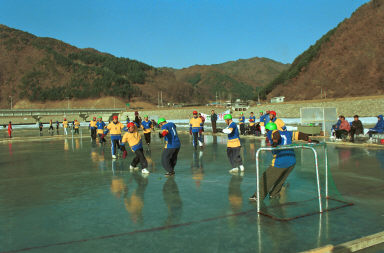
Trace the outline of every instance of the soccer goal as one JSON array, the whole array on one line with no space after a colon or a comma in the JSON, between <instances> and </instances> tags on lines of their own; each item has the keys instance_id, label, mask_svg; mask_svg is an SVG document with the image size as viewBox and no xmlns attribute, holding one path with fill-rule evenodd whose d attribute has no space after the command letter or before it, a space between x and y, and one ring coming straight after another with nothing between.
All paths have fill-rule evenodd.
<instances>
[{"instance_id":1,"label":"soccer goal","mask_svg":"<svg viewBox=\"0 0 384 253\"><path fill-rule=\"evenodd\" d=\"M304 108L301 108L300 111L301 124L303 125L307 125L311 124L320 125L322 126L323 135L325 136L327 132L330 136L331 132L332 125L336 123L337 119L337 113L336 108L313 107L312 107L308 107Z\"/></svg>"},{"instance_id":2,"label":"soccer goal","mask_svg":"<svg viewBox=\"0 0 384 253\"><path fill-rule=\"evenodd\" d=\"M283 221L287 221L311 215L321 213L348 206L353 205L353 203L349 203L335 198L330 196L329 192L328 167L328 161L327 148L326 143L320 143L318 144L294 144L275 147L262 147L257 150L256 155L256 186L257 208L258 213L277 220ZM318 202L318 211L316 212L310 211L312 212L304 213L290 217L278 217L266 212L262 211L261 212L260 190L260 166L259 157L261 152L265 151L282 150L286 149L310 150L312 154L313 152L314 160L313 168L315 173L316 181L317 196L315 198L308 200L295 201L294 204L298 205L301 201L302 203L314 200L314 201ZM322 186L320 175L319 162L319 156L317 150L315 150L320 148L323 149L324 155L324 181ZM322 187L326 188L323 191L325 198L322 197ZM291 203L280 203L280 205L291 205ZM325 208L324 208L322 200L325 200ZM332 205L329 205L330 201L333 201Z\"/></svg>"}]
</instances>

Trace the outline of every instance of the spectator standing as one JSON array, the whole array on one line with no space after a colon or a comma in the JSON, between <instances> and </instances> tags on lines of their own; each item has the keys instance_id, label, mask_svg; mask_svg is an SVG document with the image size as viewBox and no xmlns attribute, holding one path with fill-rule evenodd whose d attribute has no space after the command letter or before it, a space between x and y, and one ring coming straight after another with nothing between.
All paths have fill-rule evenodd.
<instances>
[{"instance_id":1,"label":"spectator standing","mask_svg":"<svg viewBox=\"0 0 384 253\"><path fill-rule=\"evenodd\" d=\"M41 122L39 122L39 126L40 136L44 135L43 134L43 131L42 133L43 129L43 123Z\"/></svg>"},{"instance_id":2,"label":"spectator standing","mask_svg":"<svg viewBox=\"0 0 384 253\"><path fill-rule=\"evenodd\" d=\"M217 119L217 115L213 109L211 112L211 117L212 131L213 133L217 133L216 125Z\"/></svg>"},{"instance_id":3,"label":"spectator standing","mask_svg":"<svg viewBox=\"0 0 384 253\"><path fill-rule=\"evenodd\" d=\"M12 130L12 125L11 121L9 121L8 128L8 132L9 138L12 138L12 134L13 128Z\"/></svg>"}]
</instances>

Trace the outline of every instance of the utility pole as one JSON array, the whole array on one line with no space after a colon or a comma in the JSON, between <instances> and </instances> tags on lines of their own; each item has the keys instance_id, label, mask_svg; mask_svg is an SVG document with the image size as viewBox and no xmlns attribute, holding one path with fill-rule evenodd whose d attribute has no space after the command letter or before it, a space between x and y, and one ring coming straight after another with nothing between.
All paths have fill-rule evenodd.
<instances>
[{"instance_id":1,"label":"utility pole","mask_svg":"<svg viewBox=\"0 0 384 253\"><path fill-rule=\"evenodd\" d=\"M69 97L66 97L67 101L67 109L69 109Z\"/></svg>"},{"instance_id":2,"label":"utility pole","mask_svg":"<svg viewBox=\"0 0 384 253\"><path fill-rule=\"evenodd\" d=\"M114 110L115 108L115 96L114 98Z\"/></svg>"},{"instance_id":3,"label":"utility pole","mask_svg":"<svg viewBox=\"0 0 384 253\"><path fill-rule=\"evenodd\" d=\"M217 90L216 93L216 108L218 105L218 99Z\"/></svg>"},{"instance_id":4,"label":"utility pole","mask_svg":"<svg viewBox=\"0 0 384 253\"><path fill-rule=\"evenodd\" d=\"M13 100L12 96L9 96L11 104L10 103L10 108L12 111L13 107Z\"/></svg>"},{"instance_id":5,"label":"utility pole","mask_svg":"<svg viewBox=\"0 0 384 253\"><path fill-rule=\"evenodd\" d=\"M161 107L163 107L163 103L162 94L162 90L160 94L161 96Z\"/></svg>"}]
</instances>

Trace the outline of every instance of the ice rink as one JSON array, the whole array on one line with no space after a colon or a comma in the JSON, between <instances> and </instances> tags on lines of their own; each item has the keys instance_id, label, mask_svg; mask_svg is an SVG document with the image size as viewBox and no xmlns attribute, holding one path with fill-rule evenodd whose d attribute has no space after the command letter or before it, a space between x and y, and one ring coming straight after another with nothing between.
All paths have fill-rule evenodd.
<instances>
[{"instance_id":1,"label":"ice rink","mask_svg":"<svg viewBox=\"0 0 384 253\"><path fill-rule=\"evenodd\" d=\"M111 160L109 137L106 145L91 142L88 132L83 129L83 136L50 138L38 137L36 131L32 140L28 137L12 142L0 141L0 252L250 252L298 252L329 244L337 244L382 231L384 227L384 149L374 149L328 146L330 196L354 205L289 221L278 221L256 213L256 204L247 199L256 191L255 153L264 142L247 138L242 141L242 153L246 172L233 175L227 172L231 168L226 155L226 136L205 136L205 149L194 151L190 135L180 135L182 143L175 176L166 178L160 160L164 144L156 134L152 135L151 151L146 151L150 174L144 178L139 171L130 171L129 166L134 154L130 150L126 159ZM294 217L317 211L318 207L313 154L308 151L296 150L297 165L288 179L289 185L281 199L272 201L265 200L262 208L277 217ZM270 153L266 152L261 157L262 170L267 167L271 159ZM321 161L321 179L324 183L324 167ZM319 149L320 161L324 160L324 151ZM340 203L330 202L331 207L338 207Z\"/></svg>"}]
</instances>

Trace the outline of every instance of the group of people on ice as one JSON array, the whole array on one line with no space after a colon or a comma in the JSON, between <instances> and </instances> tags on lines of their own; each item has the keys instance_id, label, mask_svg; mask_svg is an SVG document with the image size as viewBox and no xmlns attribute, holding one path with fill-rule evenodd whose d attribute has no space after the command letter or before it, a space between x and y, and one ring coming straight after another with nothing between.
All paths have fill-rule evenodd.
<instances>
[{"instance_id":1,"label":"group of people on ice","mask_svg":"<svg viewBox=\"0 0 384 253\"><path fill-rule=\"evenodd\" d=\"M92 140L98 139L101 144L106 142L105 136L110 134L112 159L117 159L118 150L122 151L122 158L126 159L128 146L134 154L130 166L130 170L138 170L140 164L142 174L149 174L147 160L144 153L143 142L139 129L143 129L144 140L149 150L151 140L151 134L154 129L154 122L150 121L148 115L144 115L144 120L140 120L137 113L134 122L129 122L125 125L119 121L116 115L112 117L112 121L108 125L104 122L101 116L93 118L89 125ZM291 144L295 141L302 141L318 143L318 141L310 139L309 135L295 131L288 131L283 121L278 118L276 111L268 111L264 113L260 111L259 123L252 111L248 119L251 134L265 135L268 144L274 147ZM295 166L296 161L294 149L272 149L273 157L271 164L262 175L260 181L260 198L278 198L287 178ZM241 155L241 146L240 135L245 133L245 118L242 112L238 120L239 128L233 119L231 114L226 114L223 118L227 127L221 131L228 135L227 146L227 156L231 165L230 173L241 173L245 170ZM167 122L165 118L159 118L156 125L160 128L159 138L164 138L166 144L162 152L161 159L162 165L166 171L166 176L175 176L175 168L181 144L174 122ZM193 147L203 149L204 145L203 137L205 118L196 111L192 111L192 117L189 121L189 132L192 136ZM350 133L353 142L353 135L362 133L363 125L356 114L351 125L341 115L338 123L333 127L336 137ZM383 115L378 115L378 122L375 127L370 129L368 133L370 137L376 133L382 133L384 129ZM217 131L216 126L217 116L212 109L211 119L213 134ZM68 122L65 118L63 122L64 133L67 134ZM75 132L78 132L80 124L75 120L73 124ZM8 128L10 138L12 131L11 121ZM249 198L256 201L256 193ZM50 128L54 126L50 121Z\"/></svg>"},{"instance_id":2,"label":"group of people on ice","mask_svg":"<svg viewBox=\"0 0 384 253\"><path fill-rule=\"evenodd\" d=\"M256 117L252 111L248 119L248 129L246 126L246 119L243 113L241 113L241 114L238 120L239 120L240 133L242 135L254 135L258 136L265 135L265 127L269 122L273 122L277 125L279 129L284 130L286 129L285 123L280 119L277 116L276 112L267 110L266 112L260 111L259 119L258 123Z\"/></svg>"},{"instance_id":3,"label":"group of people on ice","mask_svg":"<svg viewBox=\"0 0 384 253\"><path fill-rule=\"evenodd\" d=\"M96 134L98 135L100 144L106 142L105 137L108 133L110 135L111 143L111 149L112 159L117 159L117 154L118 150L121 150L123 159L125 159L127 155L127 150L126 146L128 146L135 155L130 165L130 170L137 170L139 169L138 165L141 164L141 172L144 174L149 174L148 168L148 163L144 153L143 143L142 138L139 132L139 127L143 128L144 138L148 150L151 142L151 133L154 128L152 121L150 121L148 115L144 115L144 120L139 123L135 122L128 122L126 126L118 120L118 116L114 115L111 122L107 125L103 121L101 115L96 122L96 117L90 122L91 136L93 140L96 140ZM176 129L176 125L171 122L167 122L164 118L160 118L157 123L161 129L159 137L165 139L166 144L162 154L162 165L167 172L166 175L170 176L175 174L174 168L176 167L177 157L181 144Z\"/></svg>"},{"instance_id":4,"label":"group of people on ice","mask_svg":"<svg viewBox=\"0 0 384 253\"><path fill-rule=\"evenodd\" d=\"M130 164L130 170L140 169L136 166L141 165L141 171L144 175L149 173L147 168L148 164L144 153L143 142L139 131L139 127L143 128L144 138L149 149L153 125L146 114L140 125L135 122L129 122L126 126L118 121L118 116L113 116L113 121L107 125L103 122L101 116L97 121L90 123L92 138L96 139L96 132L99 136L100 143L105 142L105 136L110 133L112 158L116 160L118 149L122 152L122 158L126 158L128 146L135 155ZM284 150L273 150L273 159L271 165L263 174L260 182L261 198L268 196L272 198L278 197L286 179L294 167L296 161L293 149L286 149ZM175 175L175 168L179 151L181 147L181 143L174 123L167 122L165 118L159 118L158 123L160 129L159 138L164 138L166 143L161 156L161 162L166 172L165 176L171 176ZM269 120L258 123L264 123L263 127L263 131L269 143L274 147L281 145L288 145L297 140L312 142L317 142L310 139L308 135L300 132L287 131L284 122L276 117L276 112L268 111ZM243 173L245 169L241 155L241 143L240 138L241 120L239 129L231 114L226 114L224 117L226 128L221 131L228 135L227 146L227 156L231 165L230 173ZM189 121L189 132L192 136L192 145L196 150L198 147L203 148L203 135L205 118L200 115L197 111L192 111L192 117ZM250 118L251 122L255 122L255 117L251 114ZM249 200L257 200L254 194ZM127 132L122 136L123 131Z\"/></svg>"}]
</instances>

